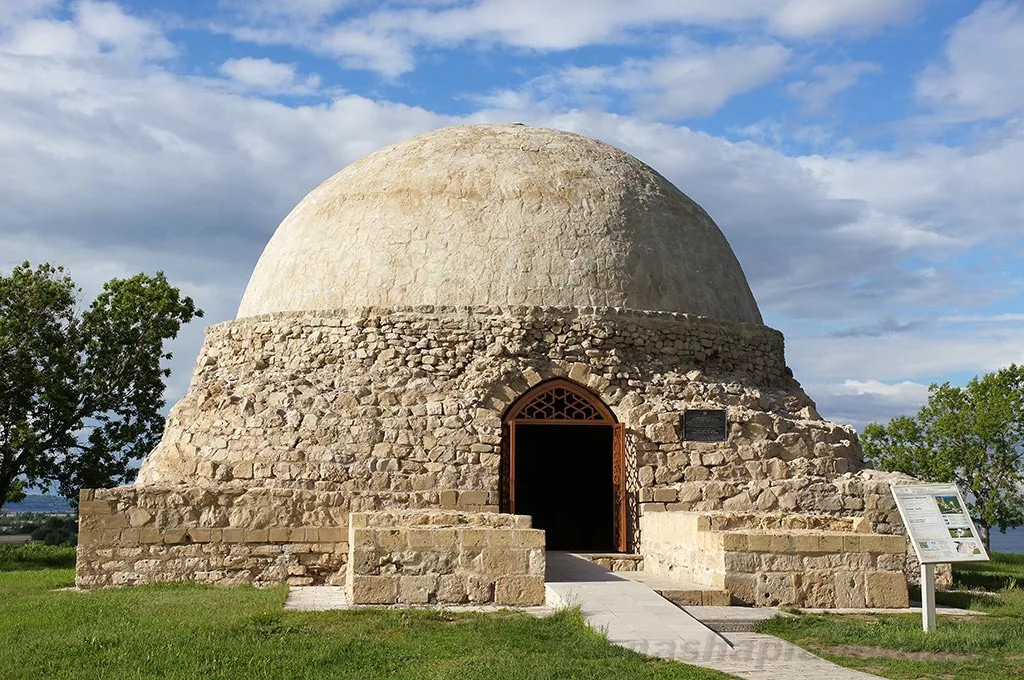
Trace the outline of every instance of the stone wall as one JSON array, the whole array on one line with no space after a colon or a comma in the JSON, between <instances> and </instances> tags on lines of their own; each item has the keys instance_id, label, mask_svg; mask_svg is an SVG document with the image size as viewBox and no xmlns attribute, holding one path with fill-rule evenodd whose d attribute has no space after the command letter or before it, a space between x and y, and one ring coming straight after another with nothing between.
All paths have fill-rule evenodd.
<instances>
[{"instance_id":1,"label":"stone wall","mask_svg":"<svg viewBox=\"0 0 1024 680\"><path fill-rule=\"evenodd\" d=\"M544 603L544 531L530 528L530 517L492 513L412 511L352 513L347 588L352 601L357 604L491 604L518 606L540 605Z\"/></svg>"},{"instance_id":2,"label":"stone wall","mask_svg":"<svg viewBox=\"0 0 1024 680\"><path fill-rule=\"evenodd\" d=\"M501 423L505 409L527 389L550 377L567 377L593 390L626 426L633 534L640 513L659 510L760 509L848 514L863 511L863 496L842 497L832 480L861 464L854 431L819 419L812 402L785 372L782 335L768 328L677 314L590 308L423 308L354 309L347 312L282 314L236 320L210 328L189 391L171 413L163 441L144 464L138 484L186 484L231 487L293 488L342 494L340 509L362 511L404 507L439 507L493 511L499 510ZM727 408L731 427L729 441L711 444L681 441L680 416L688 408Z\"/></svg>"},{"instance_id":3,"label":"stone wall","mask_svg":"<svg viewBox=\"0 0 1024 680\"><path fill-rule=\"evenodd\" d=\"M871 533L868 522L824 516L797 516L777 514L662 512L643 516L645 571L729 591L735 602L758 606L791 605L809 607L906 607L908 603L905 573L906 545L905 537Z\"/></svg>"},{"instance_id":4,"label":"stone wall","mask_svg":"<svg viewBox=\"0 0 1024 680\"><path fill-rule=\"evenodd\" d=\"M138 584L163 581L191 581L223 585L246 583L267 585L285 582L296 585L343 583L348 553L348 512L335 512L324 499L304 491L275 489L228 489L219 491L193 488L122 487L113 489L83 490L80 497L79 543L77 553L76 584L83 588Z\"/></svg>"}]
</instances>

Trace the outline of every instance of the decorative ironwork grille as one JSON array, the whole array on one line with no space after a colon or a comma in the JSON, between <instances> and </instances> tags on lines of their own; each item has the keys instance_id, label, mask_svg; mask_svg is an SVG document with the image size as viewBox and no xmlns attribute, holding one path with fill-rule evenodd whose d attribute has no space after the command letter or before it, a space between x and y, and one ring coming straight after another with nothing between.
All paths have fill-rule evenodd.
<instances>
[{"instance_id":1,"label":"decorative ironwork grille","mask_svg":"<svg viewBox=\"0 0 1024 680\"><path fill-rule=\"evenodd\" d=\"M560 385L539 394L519 409L514 416L515 419L544 420L595 421L606 421L605 417L588 399Z\"/></svg>"}]
</instances>

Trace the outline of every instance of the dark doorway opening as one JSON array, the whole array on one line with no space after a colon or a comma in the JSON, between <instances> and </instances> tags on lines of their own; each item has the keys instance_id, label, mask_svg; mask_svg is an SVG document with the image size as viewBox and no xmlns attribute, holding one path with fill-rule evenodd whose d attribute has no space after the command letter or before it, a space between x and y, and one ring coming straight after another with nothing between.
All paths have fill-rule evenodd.
<instances>
[{"instance_id":1,"label":"dark doorway opening","mask_svg":"<svg viewBox=\"0 0 1024 680\"><path fill-rule=\"evenodd\" d=\"M615 518L615 494L613 480L613 447L614 429L612 425L583 424L515 424L514 492L516 513L533 516L533 527L546 530L546 549L597 552L616 551L614 526Z\"/></svg>"}]
</instances>

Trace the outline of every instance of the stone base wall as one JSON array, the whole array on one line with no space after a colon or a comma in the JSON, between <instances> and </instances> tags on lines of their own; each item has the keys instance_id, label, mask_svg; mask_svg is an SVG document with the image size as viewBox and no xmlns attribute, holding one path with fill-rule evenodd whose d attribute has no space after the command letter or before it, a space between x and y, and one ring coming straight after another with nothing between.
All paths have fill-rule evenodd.
<instances>
[{"instance_id":1,"label":"stone base wall","mask_svg":"<svg viewBox=\"0 0 1024 680\"><path fill-rule=\"evenodd\" d=\"M733 601L754 606L855 607L907 607L906 544L905 537L870 533L870 526L863 521L811 516L666 512L643 516L642 523L645 537L644 558L645 571L730 591Z\"/></svg>"},{"instance_id":2,"label":"stone base wall","mask_svg":"<svg viewBox=\"0 0 1024 680\"><path fill-rule=\"evenodd\" d=\"M544 531L530 528L530 517L505 514L428 511L413 510L351 514L347 587L351 601L357 604L491 604L518 606L542 605L545 598L544 576L545 570Z\"/></svg>"},{"instance_id":3,"label":"stone base wall","mask_svg":"<svg viewBox=\"0 0 1024 680\"><path fill-rule=\"evenodd\" d=\"M80 497L76 585L87 588L169 581L191 581L221 585L343 584L349 549L348 513L335 515L307 493L267 489L214 491L210 489L121 487L112 489L83 490Z\"/></svg>"}]
</instances>

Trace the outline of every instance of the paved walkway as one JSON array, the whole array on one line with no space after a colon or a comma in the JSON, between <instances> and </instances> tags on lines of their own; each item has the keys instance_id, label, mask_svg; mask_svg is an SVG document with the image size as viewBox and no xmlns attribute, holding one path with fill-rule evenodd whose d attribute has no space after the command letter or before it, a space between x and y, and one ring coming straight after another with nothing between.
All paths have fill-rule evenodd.
<instances>
[{"instance_id":1,"label":"paved walkway","mask_svg":"<svg viewBox=\"0 0 1024 680\"><path fill-rule=\"evenodd\" d=\"M726 672L750 680L869 680L876 676L842 668L813 655L792 644L772 636L748 632L718 634L685 611L673 605L645 585L619 576L575 555L548 551L547 556L547 576L548 604L556 606L579 606L589 625L606 632L609 642L647 654Z\"/></svg>"},{"instance_id":2,"label":"paved walkway","mask_svg":"<svg viewBox=\"0 0 1024 680\"><path fill-rule=\"evenodd\" d=\"M688 607L684 611L663 598L646 585L611 572L586 559L565 552L547 552L547 606L526 609L533 615L544 616L563 606L579 606L589 626L606 633L609 642L646 654L721 671L749 680L877 680L877 676L841 668L778 638L751 632L716 632L701 622L706 621L725 631L727 627L719 624L750 622L774 615L775 611L736 607ZM349 602L343 588L334 586L291 587L284 607L289 610L320 611L362 607ZM445 608L455 611L496 611L503 608L495 606Z\"/></svg>"}]
</instances>

